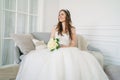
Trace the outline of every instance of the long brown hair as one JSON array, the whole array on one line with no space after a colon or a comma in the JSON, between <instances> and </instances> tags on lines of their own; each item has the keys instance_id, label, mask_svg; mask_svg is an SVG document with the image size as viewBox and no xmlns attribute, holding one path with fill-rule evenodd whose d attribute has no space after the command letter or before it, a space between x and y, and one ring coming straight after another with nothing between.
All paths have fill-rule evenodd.
<instances>
[{"instance_id":1,"label":"long brown hair","mask_svg":"<svg viewBox=\"0 0 120 80\"><path fill-rule=\"evenodd\" d=\"M65 27L65 32L69 34L69 37L72 41L72 33L71 28L75 28L72 26L72 23L71 16L69 11L64 9L62 9L59 11L59 15L61 11L65 12L66 16ZM58 35L59 35L63 36L62 31L63 31L62 22L61 23L58 19L58 23L56 28L58 31Z\"/></svg>"}]
</instances>

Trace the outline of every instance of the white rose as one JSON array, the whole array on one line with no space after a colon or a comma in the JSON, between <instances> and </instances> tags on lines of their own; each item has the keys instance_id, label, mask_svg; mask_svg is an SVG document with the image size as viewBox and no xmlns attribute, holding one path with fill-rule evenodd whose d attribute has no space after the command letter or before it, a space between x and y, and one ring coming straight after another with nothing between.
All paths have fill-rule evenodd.
<instances>
[{"instance_id":1,"label":"white rose","mask_svg":"<svg viewBox=\"0 0 120 80\"><path fill-rule=\"evenodd\" d=\"M57 48L59 45L60 44L58 44L56 39L51 38L48 43L47 46L49 50L53 50Z\"/></svg>"}]
</instances>

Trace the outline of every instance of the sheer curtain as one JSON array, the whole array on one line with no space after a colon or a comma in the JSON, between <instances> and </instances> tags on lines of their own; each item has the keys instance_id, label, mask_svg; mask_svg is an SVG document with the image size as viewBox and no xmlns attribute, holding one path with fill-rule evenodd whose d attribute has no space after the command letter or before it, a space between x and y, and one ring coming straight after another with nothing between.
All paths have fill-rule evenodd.
<instances>
[{"instance_id":1,"label":"sheer curtain","mask_svg":"<svg viewBox=\"0 0 120 80\"><path fill-rule=\"evenodd\" d=\"M38 8L39 0L0 0L0 18L1 22L0 23L1 23L0 28L1 29L0 36L0 61L1 65L12 64L14 63L14 45L15 45L13 41L12 39L11 41L10 34L13 33L28 33L38 31L37 28L38 30L38 22L39 18L38 20L39 15L38 12L39 14Z\"/></svg>"},{"instance_id":2,"label":"sheer curtain","mask_svg":"<svg viewBox=\"0 0 120 80\"><path fill-rule=\"evenodd\" d=\"M2 45L1 47L2 41L2 0L0 0L0 50L1 52L2 50ZM0 51L0 67L1 66L2 60L2 55Z\"/></svg>"}]
</instances>

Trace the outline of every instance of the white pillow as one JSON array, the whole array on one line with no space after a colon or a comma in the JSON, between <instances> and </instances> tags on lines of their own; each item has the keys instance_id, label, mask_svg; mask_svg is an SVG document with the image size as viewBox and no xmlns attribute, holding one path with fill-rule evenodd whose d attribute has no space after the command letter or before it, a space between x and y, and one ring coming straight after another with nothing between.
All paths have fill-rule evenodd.
<instances>
[{"instance_id":1,"label":"white pillow","mask_svg":"<svg viewBox=\"0 0 120 80\"><path fill-rule=\"evenodd\" d=\"M40 49L44 49L48 47L47 46L43 40L41 40L41 41L36 39L32 39L33 43L34 43L35 47L36 50Z\"/></svg>"}]
</instances>

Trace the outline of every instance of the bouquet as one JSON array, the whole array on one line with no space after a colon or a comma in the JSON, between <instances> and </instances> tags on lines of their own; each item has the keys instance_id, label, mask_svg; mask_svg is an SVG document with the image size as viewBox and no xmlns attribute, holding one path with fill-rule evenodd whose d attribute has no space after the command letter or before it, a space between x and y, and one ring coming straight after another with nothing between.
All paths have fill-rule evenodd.
<instances>
[{"instance_id":1,"label":"bouquet","mask_svg":"<svg viewBox=\"0 0 120 80\"><path fill-rule=\"evenodd\" d=\"M60 48L59 39L60 38L51 38L48 43L47 46L50 51L53 51Z\"/></svg>"}]
</instances>

